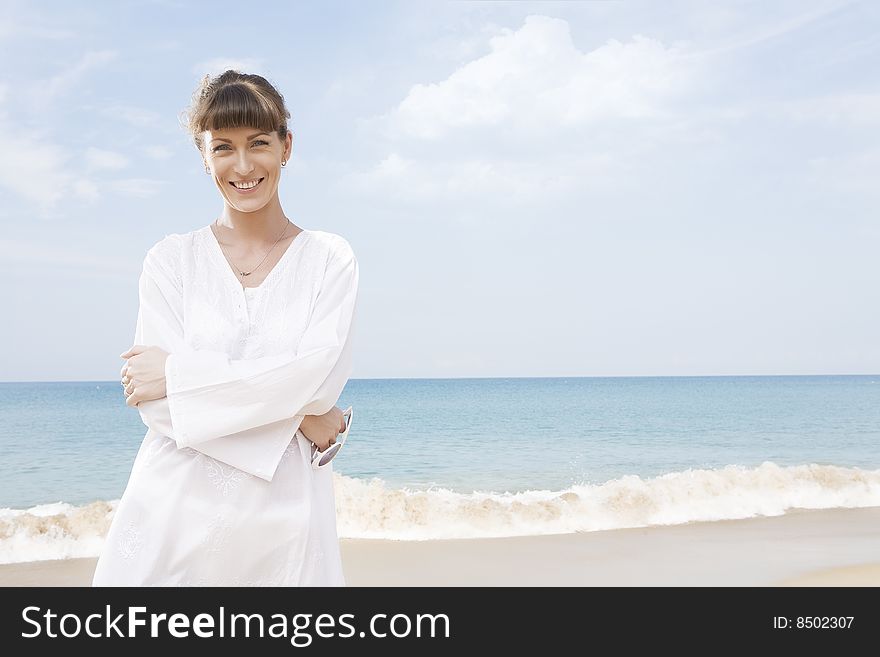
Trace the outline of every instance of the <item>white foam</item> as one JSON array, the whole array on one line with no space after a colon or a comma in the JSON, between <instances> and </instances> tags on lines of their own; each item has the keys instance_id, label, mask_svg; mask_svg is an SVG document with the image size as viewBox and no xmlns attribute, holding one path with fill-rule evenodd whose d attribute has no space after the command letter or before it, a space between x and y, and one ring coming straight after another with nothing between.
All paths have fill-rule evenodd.
<instances>
[{"instance_id":1,"label":"white foam","mask_svg":"<svg viewBox=\"0 0 880 657\"><path fill-rule=\"evenodd\" d=\"M61 502L40 505L24 510L0 508L0 563L12 563L50 559L59 559L94 556L98 555L119 500L108 502L99 500L80 507Z\"/></svg>"},{"instance_id":2,"label":"white foam","mask_svg":"<svg viewBox=\"0 0 880 657\"><path fill-rule=\"evenodd\" d=\"M730 466L715 470L689 470L646 479L631 474L599 485L577 485L561 491L535 490L518 493L457 493L443 489L416 491L388 489L380 480L366 481L344 478L336 484L339 536L415 540L553 534L765 516L781 515L792 508L820 509L880 506L880 472L816 464L782 467L767 461L757 468Z\"/></svg>"},{"instance_id":3,"label":"white foam","mask_svg":"<svg viewBox=\"0 0 880 657\"><path fill-rule=\"evenodd\" d=\"M389 488L381 479L363 480L334 474L339 536L343 538L368 538L418 540L552 534L779 515L793 508L821 509L880 506L880 471L817 464L783 467L767 461L755 469L731 465L717 470L688 470L645 479L631 474L599 485L577 485L561 491L533 490L517 493L477 492L464 494L437 487L424 491ZM98 501L78 508L64 503L42 505L25 510L0 509L0 563L91 556L98 556L118 500Z\"/></svg>"}]
</instances>

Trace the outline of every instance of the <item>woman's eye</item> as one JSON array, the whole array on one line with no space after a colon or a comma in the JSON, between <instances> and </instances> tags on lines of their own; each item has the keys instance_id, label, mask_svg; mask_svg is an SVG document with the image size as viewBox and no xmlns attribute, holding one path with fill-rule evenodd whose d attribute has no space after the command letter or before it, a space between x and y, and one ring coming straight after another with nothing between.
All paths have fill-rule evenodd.
<instances>
[{"instance_id":1,"label":"woman's eye","mask_svg":"<svg viewBox=\"0 0 880 657\"><path fill-rule=\"evenodd\" d=\"M252 143L255 144L259 144L268 145L268 142L264 140L256 140ZM225 146L227 146L226 144L222 144L217 146L212 149L212 152L215 152L219 150Z\"/></svg>"}]
</instances>

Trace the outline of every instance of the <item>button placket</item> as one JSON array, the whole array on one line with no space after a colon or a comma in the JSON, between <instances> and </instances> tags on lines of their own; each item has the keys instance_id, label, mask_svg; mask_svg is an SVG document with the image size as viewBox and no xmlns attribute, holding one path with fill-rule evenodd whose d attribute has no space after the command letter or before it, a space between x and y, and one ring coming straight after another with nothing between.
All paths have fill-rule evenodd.
<instances>
[{"instance_id":1,"label":"button placket","mask_svg":"<svg viewBox=\"0 0 880 657\"><path fill-rule=\"evenodd\" d=\"M249 316L245 289L243 287L239 287L239 292L236 301L239 318L239 323L246 328L249 324Z\"/></svg>"}]
</instances>

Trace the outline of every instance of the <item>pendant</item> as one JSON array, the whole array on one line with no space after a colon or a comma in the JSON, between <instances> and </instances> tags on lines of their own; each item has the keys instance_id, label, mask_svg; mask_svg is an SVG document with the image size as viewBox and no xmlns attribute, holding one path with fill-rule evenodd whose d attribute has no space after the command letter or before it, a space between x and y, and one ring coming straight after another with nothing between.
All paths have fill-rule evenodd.
<instances>
[{"instance_id":1,"label":"pendant","mask_svg":"<svg viewBox=\"0 0 880 657\"><path fill-rule=\"evenodd\" d=\"M248 273L242 272L240 272L241 276L246 276L253 272L246 272Z\"/></svg>"}]
</instances>

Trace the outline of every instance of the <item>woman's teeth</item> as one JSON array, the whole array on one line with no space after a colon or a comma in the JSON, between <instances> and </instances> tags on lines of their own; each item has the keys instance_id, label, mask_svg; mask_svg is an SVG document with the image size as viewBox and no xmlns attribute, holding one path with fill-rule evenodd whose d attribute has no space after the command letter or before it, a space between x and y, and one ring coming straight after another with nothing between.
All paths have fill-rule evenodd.
<instances>
[{"instance_id":1,"label":"woman's teeth","mask_svg":"<svg viewBox=\"0 0 880 657\"><path fill-rule=\"evenodd\" d=\"M244 183L235 182L231 182L232 185L238 189L246 190L251 189L258 185L264 179L259 177L259 179L252 181Z\"/></svg>"}]
</instances>

